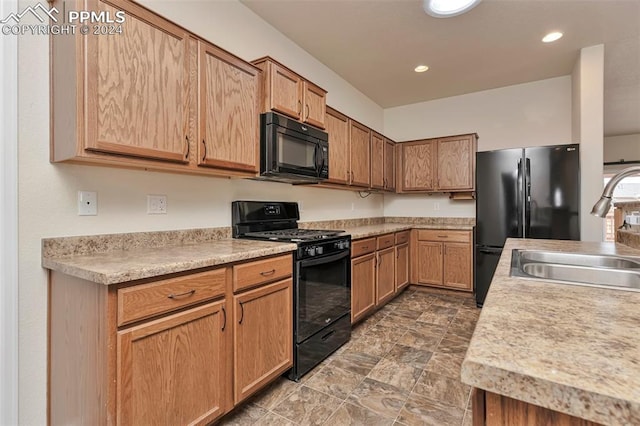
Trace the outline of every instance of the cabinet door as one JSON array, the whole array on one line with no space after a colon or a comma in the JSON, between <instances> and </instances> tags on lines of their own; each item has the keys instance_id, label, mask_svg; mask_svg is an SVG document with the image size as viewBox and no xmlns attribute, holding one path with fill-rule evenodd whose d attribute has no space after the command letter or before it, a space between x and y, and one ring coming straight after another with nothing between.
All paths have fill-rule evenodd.
<instances>
[{"instance_id":1,"label":"cabinet door","mask_svg":"<svg viewBox=\"0 0 640 426\"><path fill-rule=\"evenodd\" d=\"M390 247L388 248L377 252L376 291L376 305L381 305L385 303L395 294L395 247Z\"/></svg>"},{"instance_id":2,"label":"cabinet door","mask_svg":"<svg viewBox=\"0 0 640 426\"><path fill-rule=\"evenodd\" d=\"M350 184L358 186L369 187L370 181L370 129L354 121L350 121L350 174Z\"/></svg>"},{"instance_id":3,"label":"cabinet door","mask_svg":"<svg viewBox=\"0 0 640 426\"><path fill-rule=\"evenodd\" d=\"M292 278L278 282L236 295L234 299L234 399L236 405L291 367L293 362L293 312Z\"/></svg>"},{"instance_id":4,"label":"cabinet door","mask_svg":"<svg viewBox=\"0 0 640 426\"><path fill-rule=\"evenodd\" d=\"M117 332L117 423L121 425L160 424L207 424L223 414L226 408L223 402L230 391L226 385L227 370L230 360L226 359L227 330L227 317L222 300Z\"/></svg>"},{"instance_id":5,"label":"cabinet door","mask_svg":"<svg viewBox=\"0 0 640 426\"><path fill-rule=\"evenodd\" d=\"M472 291L472 245L465 243L444 243L444 278L443 283L445 286Z\"/></svg>"},{"instance_id":6,"label":"cabinet door","mask_svg":"<svg viewBox=\"0 0 640 426\"><path fill-rule=\"evenodd\" d=\"M396 253L396 292L400 291L409 284L409 244L403 244L395 247Z\"/></svg>"},{"instance_id":7,"label":"cabinet door","mask_svg":"<svg viewBox=\"0 0 640 426\"><path fill-rule=\"evenodd\" d=\"M384 173L384 165L385 167L384 159L385 147L384 138L380 135L372 131L370 139L371 159L371 176L370 180L372 188L381 189L385 188Z\"/></svg>"},{"instance_id":8,"label":"cabinet door","mask_svg":"<svg viewBox=\"0 0 640 426\"><path fill-rule=\"evenodd\" d=\"M367 255L356 258L351 260L352 274L351 320L352 324L356 322L366 315L369 311L375 307L376 301L375 252Z\"/></svg>"},{"instance_id":9,"label":"cabinet door","mask_svg":"<svg viewBox=\"0 0 640 426\"><path fill-rule=\"evenodd\" d=\"M349 160L349 121L347 117L330 108L326 109L326 127L329 137L329 182L346 184L348 180Z\"/></svg>"},{"instance_id":10,"label":"cabinet door","mask_svg":"<svg viewBox=\"0 0 640 426\"><path fill-rule=\"evenodd\" d=\"M324 129L325 125L326 99L326 92L319 87L309 82L303 81L304 116L303 122L309 123L311 125Z\"/></svg>"},{"instance_id":11,"label":"cabinet door","mask_svg":"<svg viewBox=\"0 0 640 426\"><path fill-rule=\"evenodd\" d=\"M435 189L436 166L434 161L436 154L436 145L435 141L424 141L420 142L414 142L402 144L402 191L431 191Z\"/></svg>"},{"instance_id":12,"label":"cabinet door","mask_svg":"<svg viewBox=\"0 0 640 426\"><path fill-rule=\"evenodd\" d=\"M257 172L259 148L259 111L258 98L259 90L258 69L209 44L200 42L200 129L198 161L200 165L251 172Z\"/></svg>"},{"instance_id":13,"label":"cabinet door","mask_svg":"<svg viewBox=\"0 0 640 426\"><path fill-rule=\"evenodd\" d=\"M273 62L269 62L270 72L270 81L266 83L270 85L268 92L270 95L270 109L277 112L287 115L298 120L302 119L302 114L303 106L302 102L303 94L303 81L299 76L285 68Z\"/></svg>"},{"instance_id":14,"label":"cabinet door","mask_svg":"<svg viewBox=\"0 0 640 426\"><path fill-rule=\"evenodd\" d=\"M385 139L384 158L384 188L391 191L395 191L395 143L389 140L390 139Z\"/></svg>"},{"instance_id":15,"label":"cabinet door","mask_svg":"<svg viewBox=\"0 0 640 426\"><path fill-rule=\"evenodd\" d=\"M443 281L443 243L426 241L419 241L417 245L418 277L418 283L442 285Z\"/></svg>"},{"instance_id":16,"label":"cabinet door","mask_svg":"<svg viewBox=\"0 0 640 426\"><path fill-rule=\"evenodd\" d=\"M130 2L117 2L118 9L100 1L95 6L98 11L108 13L113 17L117 10L124 10L126 14L123 33L115 36L95 35L82 36L86 43L85 59L86 81L86 112L87 126L84 146L86 150L176 162L188 162L189 140L188 127L195 100L195 87L190 87L189 34L183 29Z\"/></svg>"},{"instance_id":17,"label":"cabinet door","mask_svg":"<svg viewBox=\"0 0 640 426\"><path fill-rule=\"evenodd\" d=\"M438 140L437 157L438 180L437 185L439 190L473 190L474 176L473 164L475 160L475 144L473 135L465 135L463 136L445 138Z\"/></svg>"}]
</instances>

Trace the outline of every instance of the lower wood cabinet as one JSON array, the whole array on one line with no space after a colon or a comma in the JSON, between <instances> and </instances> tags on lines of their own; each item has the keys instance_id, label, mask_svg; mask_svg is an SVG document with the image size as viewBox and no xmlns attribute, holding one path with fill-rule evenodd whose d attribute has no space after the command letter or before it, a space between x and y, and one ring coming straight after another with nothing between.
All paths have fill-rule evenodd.
<instances>
[{"instance_id":1,"label":"lower wood cabinet","mask_svg":"<svg viewBox=\"0 0 640 426\"><path fill-rule=\"evenodd\" d=\"M292 273L293 263L291 253L212 269L203 272L176 274L170 277L108 286L51 271L49 286L49 424L126 425L204 425L215 421L243 400L276 378L292 365L293 355Z\"/></svg>"},{"instance_id":2,"label":"lower wood cabinet","mask_svg":"<svg viewBox=\"0 0 640 426\"><path fill-rule=\"evenodd\" d=\"M431 285L473 292L473 256L471 231L433 230L414 230L412 242L414 247L411 271L412 281L416 284Z\"/></svg>"},{"instance_id":3,"label":"lower wood cabinet","mask_svg":"<svg viewBox=\"0 0 640 426\"><path fill-rule=\"evenodd\" d=\"M225 395L228 391L226 384L226 350L228 330L224 300L188 310L117 332L117 423L122 425L161 424L183 425L188 424L206 424L221 416L226 410Z\"/></svg>"},{"instance_id":4,"label":"lower wood cabinet","mask_svg":"<svg viewBox=\"0 0 640 426\"><path fill-rule=\"evenodd\" d=\"M393 246L377 252L376 279L376 305L381 306L389 300L395 295L395 249Z\"/></svg>"},{"instance_id":5,"label":"lower wood cabinet","mask_svg":"<svg viewBox=\"0 0 640 426\"><path fill-rule=\"evenodd\" d=\"M409 285L409 243L404 243L406 244L396 245L395 249L396 259L395 266L395 270L396 292L400 291Z\"/></svg>"},{"instance_id":6,"label":"lower wood cabinet","mask_svg":"<svg viewBox=\"0 0 640 426\"><path fill-rule=\"evenodd\" d=\"M356 258L351 259L352 275L351 320L352 324L358 321L368 314L371 310L375 308L376 302L375 276L376 272L375 262L376 262L375 254L372 252Z\"/></svg>"},{"instance_id":7,"label":"lower wood cabinet","mask_svg":"<svg viewBox=\"0 0 640 426\"><path fill-rule=\"evenodd\" d=\"M233 323L234 337L234 401L236 405L290 368L293 363L293 315L292 311L293 301L293 287L292 278L244 292L234 296L234 319Z\"/></svg>"},{"instance_id":8,"label":"lower wood cabinet","mask_svg":"<svg viewBox=\"0 0 640 426\"><path fill-rule=\"evenodd\" d=\"M531 426L546 425L569 426L596 426L600 424L563 413L545 408L508 397L478 389L473 389L472 398L472 411L473 417L472 421L474 426Z\"/></svg>"}]
</instances>

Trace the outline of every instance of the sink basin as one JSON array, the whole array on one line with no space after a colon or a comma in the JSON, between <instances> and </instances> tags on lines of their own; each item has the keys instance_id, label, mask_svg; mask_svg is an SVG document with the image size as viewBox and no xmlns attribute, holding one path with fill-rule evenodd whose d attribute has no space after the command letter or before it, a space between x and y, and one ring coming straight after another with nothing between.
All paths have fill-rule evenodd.
<instances>
[{"instance_id":1,"label":"sink basin","mask_svg":"<svg viewBox=\"0 0 640 426\"><path fill-rule=\"evenodd\" d=\"M549 281L565 284L583 285L632 291L640 291L640 259L627 257L604 255L586 255L571 253L513 249L512 253L511 276L522 278Z\"/></svg>"}]
</instances>

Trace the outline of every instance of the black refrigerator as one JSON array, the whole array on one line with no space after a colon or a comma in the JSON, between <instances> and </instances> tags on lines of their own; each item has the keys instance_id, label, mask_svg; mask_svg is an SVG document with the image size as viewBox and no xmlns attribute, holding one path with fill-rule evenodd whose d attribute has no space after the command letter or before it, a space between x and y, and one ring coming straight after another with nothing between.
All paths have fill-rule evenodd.
<instances>
[{"instance_id":1,"label":"black refrigerator","mask_svg":"<svg viewBox=\"0 0 640 426\"><path fill-rule=\"evenodd\" d=\"M579 144L549 146L481 152L476 152L476 220L474 281L477 306L482 306L507 237L568 240L580 240L580 222L579 209L580 205Z\"/></svg>"}]
</instances>

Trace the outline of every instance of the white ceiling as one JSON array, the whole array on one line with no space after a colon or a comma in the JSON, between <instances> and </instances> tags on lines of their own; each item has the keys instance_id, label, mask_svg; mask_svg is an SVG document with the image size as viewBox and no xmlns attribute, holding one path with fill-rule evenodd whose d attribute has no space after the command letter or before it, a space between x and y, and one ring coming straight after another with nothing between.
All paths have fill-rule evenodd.
<instances>
[{"instance_id":1,"label":"white ceiling","mask_svg":"<svg viewBox=\"0 0 640 426\"><path fill-rule=\"evenodd\" d=\"M439 19L431 17L422 11L422 0L240 0L248 7L381 106L385 108L419 102L571 74L580 48L600 44L605 44L605 89L604 122L605 136L640 133L640 0L484 0L470 12L453 18ZM564 32L564 37L555 43L545 44L539 40L552 29ZM429 65L431 70L421 74L414 73L413 68L419 64Z\"/></svg>"}]
</instances>

